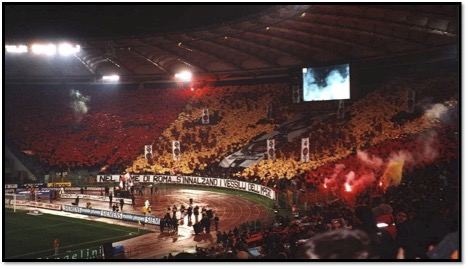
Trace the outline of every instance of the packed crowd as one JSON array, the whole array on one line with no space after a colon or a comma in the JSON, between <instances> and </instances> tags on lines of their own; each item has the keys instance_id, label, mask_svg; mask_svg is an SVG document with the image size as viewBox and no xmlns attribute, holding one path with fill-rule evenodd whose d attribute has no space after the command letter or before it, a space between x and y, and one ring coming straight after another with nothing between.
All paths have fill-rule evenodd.
<instances>
[{"instance_id":1,"label":"packed crowd","mask_svg":"<svg viewBox=\"0 0 468 269\"><path fill-rule=\"evenodd\" d=\"M312 121L310 131L301 137L309 137L310 145L310 161L306 163L300 162L300 137L278 150L278 155L275 161L265 160L256 165L242 171L241 176L248 176L254 174L263 177L267 174L282 177L286 174L287 179L293 178L298 173L309 173L328 163L335 162L353 153L357 150L365 150L373 145L377 145L385 141L397 139L408 135L421 133L432 128L453 125L457 119L452 117L457 115L458 86L454 75L445 75L428 79L401 77L385 83L360 100L351 103L345 107L348 116L345 121L337 120L334 113L324 121ZM401 121L397 120L406 109L406 98L408 90L415 90L419 110L415 113L409 114L412 118ZM445 89L442 97L440 89ZM449 123L446 119L451 119Z\"/></svg>"},{"instance_id":2,"label":"packed crowd","mask_svg":"<svg viewBox=\"0 0 468 269\"><path fill-rule=\"evenodd\" d=\"M191 174L205 170L209 166L214 163L218 163L226 156L246 145L256 137L262 134L270 132L276 128L278 123L269 121L263 121L267 116L267 108L273 103L281 104L280 100L288 98L290 94L287 84L277 83L279 84L268 84L214 87L207 89L201 94L195 95L173 123L163 133L154 150L154 164L148 165L147 161L143 156L136 160L128 171L133 172L168 173L178 173ZM281 115L282 120L288 119L292 116L288 109L290 103L284 103L276 108L276 114ZM172 140L181 141L181 158L178 162L173 160L172 151ZM203 109L208 109L209 115L209 124L203 124L201 118Z\"/></svg>"},{"instance_id":3,"label":"packed crowd","mask_svg":"<svg viewBox=\"0 0 468 269\"><path fill-rule=\"evenodd\" d=\"M111 91L84 90L80 92L49 89L25 89L19 88L7 94L6 111L6 136L21 150L27 154L36 156L45 167L62 171L83 167L93 170L102 169L108 173L113 171L118 173L131 164L131 160L141 154L145 144L151 144L170 124L177 116L191 96L189 90L173 89L142 89Z\"/></svg>"},{"instance_id":4,"label":"packed crowd","mask_svg":"<svg viewBox=\"0 0 468 269\"><path fill-rule=\"evenodd\" d=\"M346 201L339 199L323 203L314 204L308 211L302 212L295 217L277 215L274 223L249 222L228 231L217 231L216 236L216 244L203 248L196 247L197 252L190 257L194 259L446 259L457 258L459 245L457 233L459 228L459 197L453 194L458 193L459 179L456 172L458 164L456 161L438 163L437 165L416 169L405 175L400 185L391 187L380 195L362 195L356 203L351 205ZM173 253L169 256L177 259L178 255Z\"/></svg>"},{"instance_id":5,"label":"packed crowd","mask_svg":"<svg viewBox=\"0 0 468 269\"><path fill-rule=\"evenodd\" d=\"M275 223L248 223L231 231L217 231L217 244L206 249L198 249L198 258L218 258L253 257L253 247L260 253L257 258L336 258L337 253L320 253L319 246L331 231L364 231L355 233L342 232L341 236L360 243L361 253L351 253L349 257L390 259L401 258L450 258L457 250L452 235L458 231L458 180L458 131L458 87L455 74L446 74L430 78L400 77L383 84L360 100L347 102L344 121L338 119L334 110L321 120L313 120L305 135L310 141L310 162L299 161L300 138L284 143L277 151L276 160L265 160L248 168L227 175L218 165L223 158L247 145L262 135L272 131L301 112L291 108L289 85L283 83L236 86L208 87L194 93L188 90L172 89L163 90L138 89L114 93L102 91L81 91L78 105L85 106L77 110L68 94L48 90L28 91L19 89L7 96L6 124L8 138L27 154L38 156L39 160L50 167L90 167L107 174L121 172L167 174L197 174L220 175L265 185L281 191L310 189L330 195L323 203L316 203L311 209L297 214L295 218L277 216ZM176 162L172 155L172 140L181 141L181 160ZM407 94L415 91L416 101L414 112L408 113ZM153 144L153 160L149 161L141 154L146 144ZM205 108L210 112L209 124L201 122L202 112ZM449 251L438 248L448 235L451 247Z\"/></svg>"},{"instance_id":6,"label":"packed crowd","mask_svg":"<svg viewBox=\"0 0 468 269\"><path fill-rule=\"evenodd\" d=\"M15 94L9 94L7 98L22 98L21 102L7 109L7 135L24 152L38 156L41 163L53 168L72 168L82 167L98 169L105 173L120 173L124 169L132 173L143 173L224 174L217 166L222 159L252 142L258 137L275 129L281 123L294 117L299 111L291 109L290 94L289 85L281 83L236 86L206 87L195 93L178 89L157 90L139 89L115 92L93 91L82 91L81 95L82 105L87 106L89 112L72 110L70 98L66 93L57 94L53 90L23 91L19 89ZM452 114L457 98L457 87L453 76L446 75L429 79L419 79L410 77L398 78L384 84L360 100L349 103L346 107L348 118L344 121L337 120L333 111L323 120L313 120L303 137L310 137L310 161L306 163L299 161L300 138L284 143L277 151L277 160L265 160L236 174L227 175L245 178L254 177L265 178L270 177L291 179L300 174L314 174L316 170L325 165L343 159L359 150L364 151L371 146L413 134L417 134L444 124L436 115L437 111L430 114L432 104L439 103L441 108L448 108ZM407 90L414 90L425 112L407 119L400 112L405 111ZM174 162L172 154L172 140L178 140L181 144L181 159ZM145 144L153 144L153 159L149 162L142 153ZM201 119L203 109L208 109L210 115L209 124L202 124ZM445 95L440 96L439 90L442 85L446 88ZM35 107L33 111L24 107ZM52 139L58 135L61 139Z\"/></svg>"}]
</instances>

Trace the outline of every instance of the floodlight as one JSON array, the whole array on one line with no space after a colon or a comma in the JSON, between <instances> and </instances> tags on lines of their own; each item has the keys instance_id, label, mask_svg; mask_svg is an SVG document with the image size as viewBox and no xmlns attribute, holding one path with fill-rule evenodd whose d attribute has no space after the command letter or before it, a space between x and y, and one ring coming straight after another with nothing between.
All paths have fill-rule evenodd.
<instances>
[{"instance_id":1,"label":"floodlight","mask_svg":"<svg viewBox=\"0 0 468 269\"><path fill-rule=\"evenodd\" d=\"M192 77L192 73L187 71L185 71L175 74L175 77L180 80L185 81L190 81Z\"/></svg>"},{"instance_id":2,"label":"floodlight","mask_svg":"<svg viewBox=\"0 0 468 269\"><path fill-rule=\"evenodd\" d=\"M57 49L55 44L50 44L45 45L41 44L35 44L31 47L33 53L38 54L54 55L55 54Z\"/></svg>"},{"instance_id":3,"label":"floodlight","mask_svg":"<svg viewBox=\"0 0 468 269\"><path fill-rule=\"evenodd\" d=\"M6 52L11 53L24 53L28 52L28 50L27 46L23 45L7 45L5 46Z\"/></svg>"},{"instance_id":4,"label":"floodlight","mask_svg":"<svg viewBox=\"0 0 468 269\"><path fill-rule=\"evenodd\" d=\"M74 47L68 43L63 43L59 45L59 49L58 49L60 54L64 56L66 56L79 52L80 48L79 44Z\"/></svg>"},{"instance_id":5,"label":"floodlight","mask_svg":"<svg viewBox=\"0 0 468 269\"><path fill-rule=\"evenodd\" d=\"M119 81L120 77L117 75L111 75L109 76L103 76L103 80L106 81L112 82L113 81Z\"/></svg>"}]
</instances>

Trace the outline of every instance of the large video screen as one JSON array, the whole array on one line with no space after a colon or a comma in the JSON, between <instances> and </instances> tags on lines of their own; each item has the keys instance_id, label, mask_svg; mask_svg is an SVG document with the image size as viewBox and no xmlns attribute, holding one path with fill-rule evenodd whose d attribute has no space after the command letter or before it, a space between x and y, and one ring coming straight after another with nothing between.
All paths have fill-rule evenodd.
<instances>
[{"instance_id":1,"label":"large video screen","mask_svg":"<svg viewBox=\"0 0 468 269\"><path fill-rule=\"evenodd\" d=\"M350 99L350 69L349 64L345 64L341 65L337 65L325 67L321 67L303 68L303 101L341 100L344 99Z\"/></svg>"}]
</instances>

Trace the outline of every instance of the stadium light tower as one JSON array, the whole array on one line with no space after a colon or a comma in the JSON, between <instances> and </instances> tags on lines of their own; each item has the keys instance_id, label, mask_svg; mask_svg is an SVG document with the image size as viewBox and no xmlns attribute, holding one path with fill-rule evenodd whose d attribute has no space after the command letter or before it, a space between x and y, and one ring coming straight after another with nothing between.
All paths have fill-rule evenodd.
<instances>
[{"instance_id":1,"label":"stadium light tower","mask_svg":"<svg viewBox=\"0 0 468 269\"><path fill-rule=\"evenodd\" d=\"M104 82L116 82L120 80L120 76L116 75L111 75L107 76L103 76L102 78Z\"/></svg>"},{"instance_id":2,"label":"stadium light tower","mask_svg":"<svg viewBox=\"0 0 468 269\"><path fill-rule=\"evenodd\" d=\"M63 43L59 45L58 50L61 56L67 56L76 53L80 51L80 46L78 45L77 44L74 48L71 44L67 43Z\"/></svg>"},{"instance_id":3,"label":"stadium light tower","mask_svg":"<svg viewBox=\"0 0 468 269\"><path fill-rule=\"evenodd\" d=\"M39 55L43 54L46 55L53 55L55 54L57 50L57 46L54 44L45 44L47 45L41 44L33 44L31 48L33 53Z\"/></svg>"},{"instance_id":4,"label":"stadium light tower","mask_svg":"<svg viewBox=\"0 0 468 269\"><path fill-rule=\"evenodd\" d=\"M184 82L188 82L191 81L192 77L192 73L188 71L185 71L175 74L175 78L179 80Z\"/></svg>"},{"instance_id":5,"label":"stadium light tower","mask_svg":"<svg viewBox=\"0 0 468 269\"><path fill-rule=\"evenodd\" d=\"M11 53L24 53L28 52L28 47L24 45L7 45L5 46L6 52Z\"/></svg>"}]
</instances>

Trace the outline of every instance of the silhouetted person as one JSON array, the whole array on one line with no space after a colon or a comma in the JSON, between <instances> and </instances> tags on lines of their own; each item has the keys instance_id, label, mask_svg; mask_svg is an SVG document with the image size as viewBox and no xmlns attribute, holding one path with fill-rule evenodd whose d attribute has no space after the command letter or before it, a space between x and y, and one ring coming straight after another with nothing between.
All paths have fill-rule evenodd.
<instances>
[{"instance_id":1,"label":"silhouetted person","mask_svg":"<svg viewBox=\"0 0 468 269\"><path fill-rule=\"evenodd\" d=\"M300 259L369 259L378 258L373 249L373 245L369 236L363 231L359 230L337 229L317 234L304 243L299 248L297 258Z\"/></svg>"},{"instance_id":2,"label":"silhouetted person","mask_svg":"<svg viewBox=\"0 0 468 269\"><path fill-rule=\"evenodd\" d=\"M131 195L132 207L135 207L135 195L132 193Z\"/></svg>"},{"instance_id":3,"label":"silhouetted person","mask_svg":"<svg viewBox=\"0 0 468 269\"><path fill-rule=\"evenodd\" d=\"M124 200L122 197L119 202L120 202L120 207L121 213L123 211L124 201Z\"/></svg>"},{"instance_id":4,"label":"silhouetted person","mask_svg":"<svg viewBox=\"0 0 468 269\"><path fill-rule=\"evenodd\" d=\"M199 209L198 205L197 207L196 205L193 210L193 213L195 217L195 223L198 223Z\"/></svg>"},{"instance_id":5,"label":"silhouetted person","mask_svg":"<svg viewBox=\"0 0 468 269\"><path fill-rule=\"evenodd\" d=\"M192 216L193 210L192 206L189 206L187 209L188 222L191 222L192 220Z\"/></svg>"},{"instance_id":6,"label":"silhouetted person","mask_svg":"<svg viewBox=\"0 0 468 269\"><path fill-rule=\"evenodd\" d=\"M215 231L218 231L219 223L219 218L217 214L215 214L214 221L215 227Z\"/></svg>"}]
</instances>

